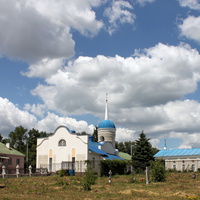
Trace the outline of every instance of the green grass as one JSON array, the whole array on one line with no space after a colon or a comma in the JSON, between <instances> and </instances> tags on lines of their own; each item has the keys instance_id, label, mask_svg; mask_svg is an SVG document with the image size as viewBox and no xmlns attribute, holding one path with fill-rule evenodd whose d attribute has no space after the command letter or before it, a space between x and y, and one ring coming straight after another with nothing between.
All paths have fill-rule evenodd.
<instances>
[{"instance_id":1,"label":"green grass","mask_svg":"<svg viewBox=\"0 0 200 200\"><path fill-rule=\"evenodd\" d=\"M158 183L152 182L146 186L145 180L143 175L133 175L121 176L117 175L112 177L112 185L108 184L108 177L101 177L96 180L96 184L91 187L92 191L84 191L82 184L82 177L61 177L57 176L39 177L26 177L7 179L0 179L0 185L5 185L5 187L0 188L0 199L4 200L27 199L31 200L35 199L40 200L52 199L61 200L96 200L94 199L100 200L104 199L119 200L127 199L142 200L156 200L154 199L163 200L200 200L200 173L197 173L197 179L191 179L191 173L169 173L167 176L167 181Z\"/></svg>"}]
</instances>

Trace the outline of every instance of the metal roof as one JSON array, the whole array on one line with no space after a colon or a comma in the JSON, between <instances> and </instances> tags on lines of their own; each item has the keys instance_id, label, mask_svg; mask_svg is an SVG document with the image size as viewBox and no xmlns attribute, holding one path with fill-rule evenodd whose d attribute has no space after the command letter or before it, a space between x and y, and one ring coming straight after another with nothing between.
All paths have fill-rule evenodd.
<instances>
[{"instance_id":1,"label":"metal roof","mask_svg":"<svg viewBox=\"0 0 200 200\"><path fill-rule=\"evenodd\" d=\"M25 155L18 151L12 148L7 148L6 145L0 142L0 154L14 155L25 156Z\"/></svg>"},{"instance_id":2,"label":"metal roof","mask_svg":"<svg viewBox=\"0 0 200 200\"><path fill-rule=\"evenodd\" d=\"M106 158L104 159L113 160L124 160L124 159L118 156L109 154L105 154L107 155L102 157Z\"/></svg>"},{"instance_id":3,"label":"metal roof","mask_svg":"<svg viewBox=\"0 0 200 200\"><path fill-rule=\"evenodd\" d=\"M156 157L160 157L175 156L189 156L200 155L200 148L197 148L193 149L177 149L165 150L161 150L153 156Z\"/></svg>"},{"instance_id":4,"label":"metal roof","mask_svg":"<svg viewBox=\"0 0 200 200\"><path fill-rule=\"evenodd\" d=\"M98 147L99 143L95 142L89 141L89 150L96 153L103 155L106 155L106 153L100 149Z\"/></svg>"},{"instance_id":5,"label":"metal roof","mask_svg":"<svg viewBox=\"0 0 200 200\"><path fill-rule=\"evenodd\" d=\"M100 144L96 142L89 141L89 150L93 152L101 155L106 159L113 160L117 159L120 160L124 160L124 159L118 156L110 154L107 153L98 148L98 147Z\"/></svg>"}]
</instances>

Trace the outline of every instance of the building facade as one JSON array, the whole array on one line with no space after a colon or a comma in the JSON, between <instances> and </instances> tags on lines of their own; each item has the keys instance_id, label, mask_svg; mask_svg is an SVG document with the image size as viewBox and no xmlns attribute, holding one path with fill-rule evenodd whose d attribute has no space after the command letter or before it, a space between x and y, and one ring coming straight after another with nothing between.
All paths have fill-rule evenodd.
<instances>
[{"instance_id":1,"label":"building facade","mask_svg":"<svg viewBox=\"0 0 200 200\"><path fill-rule=\"evenodd\" d=\"M193 149L175 149L167 150L166 148L163 150L161 150L153 156L157 159L163 159L165 162L165 166L166 170L171 170L182 171L194 171L192 172L199 171L200 169L200 149L197 148Z\"/></svg>"},{"instance_id":2,"label":"building facade","mask_svg":"<svg viewBox=\"0 0 200 200\"><path fill-rule=\"evenodd\" d=\"M6 145L0 142L0 169L2 172L2 167L5 166L6 172L6 174L11 174L16 172L16 166L18 165L20 170L23 171L24 167L24 159L25 155L14 149L10 147L10 145L8 142Z\"/></svg>"}]
</instances>

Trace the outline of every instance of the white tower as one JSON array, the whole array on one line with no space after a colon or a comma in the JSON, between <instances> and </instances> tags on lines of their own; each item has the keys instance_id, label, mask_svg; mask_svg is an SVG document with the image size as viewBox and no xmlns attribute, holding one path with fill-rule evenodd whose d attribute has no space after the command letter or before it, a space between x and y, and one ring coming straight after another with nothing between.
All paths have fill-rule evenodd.
<instances>
[{"instance_id":1,"label":"white tower","mask_svg":"<svg viewBox=\"0 0 200 200\"><path fill-rule=\"evenodd\" d=\"M109 142L113 145L114 148L115 146L115 138L116 130L115 126L113 122L109 120L108 106L108 102L107 95L106 93L106 97L105 114L105 119L99 123L98 128L98 142L104 141Z\"/></svg>"}]
</instances>

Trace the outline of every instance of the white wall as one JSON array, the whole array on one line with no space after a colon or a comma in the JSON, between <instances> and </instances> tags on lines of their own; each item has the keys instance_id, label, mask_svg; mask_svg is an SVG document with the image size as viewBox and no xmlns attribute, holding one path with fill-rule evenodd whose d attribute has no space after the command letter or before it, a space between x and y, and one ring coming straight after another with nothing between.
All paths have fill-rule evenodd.
<instances>
[{"instance_id":1,"label":"white wall","mask_svg":"<svg viewBox=\"0 0 200 200\"><path fill-rule=\"evenodd\" d=\"M49 158L52 157L52 163L59 165L60 164L64 161L72 161L72 156L75 157L75 161L79 161L88 160L88 135L78 135L74 133L69 132L65 126L61 126L56 129L56 130L54 134L46 138L41 138L37 139L37 168L40 168L42 164L43 165L48 165L49 163ZM58 146L58 142L62 139L66 141L66 146ZM74 149L74 155L72 155L72 149Z\"/></svg>"}]
</instances>

